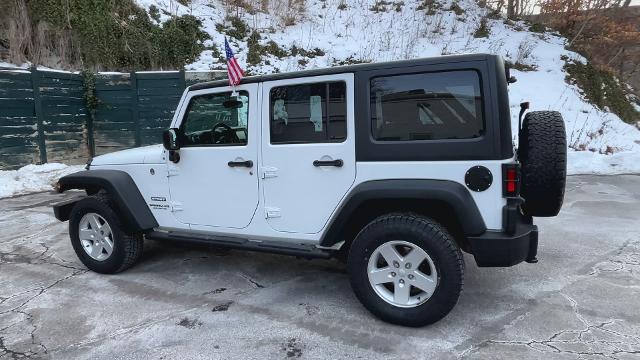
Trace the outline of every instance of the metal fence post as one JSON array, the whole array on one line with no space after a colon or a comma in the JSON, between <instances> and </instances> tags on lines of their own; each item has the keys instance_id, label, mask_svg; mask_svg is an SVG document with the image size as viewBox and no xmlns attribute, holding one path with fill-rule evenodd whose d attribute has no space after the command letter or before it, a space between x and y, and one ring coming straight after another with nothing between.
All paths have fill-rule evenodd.
<instances>
[{"instance_id":1,"label":"metal fence post","mask_svg":"<svg viewBox=\"0 0 640 360\"><path fill-rule=\"evenodd\" d=\"M89 155L91 158L95 157L95 150L94 127L93 125L95 116L95 109L88 109L88 112L86 120L87 134L87 146L89 151Z\"/></svg>"},{"instance_id":2,"label":"metal fence post","mask_svg":"<svg viewBox=\"0 0 640 360\"><path fill-rule=\"evenodd\" d=\"M181 69L179 73L180 73L180 83L182 87L181 91L185 91L184 90L186 87L186 79L185 70L183 69Z\"/></svg>"},{"instance_id":3,"label":"metal fence post","mask_svg":"<svg viewBox=\"0 0 640 360\"><path fill-rule=\"evenodd\" d=\"M37 124L37 141L39 149L39 153L40 163L47 163L46 143L45 138L43 120L44 116L42 108L42 103L40 95L40 81L41 75L35 66L30 68L34 100L34 108Z\"/></svg>"},{"instance_id":4,"label":"metal fence post","mask_svg":"<svg viewBox=\"0 0 640 360\"><path fill-rule=\"evenodd\" d=\"M139 115L137 79L137 75L135 71L130 72L131 99L132 113L132 118L135 128L135 146L137 147L141 146L141 125L139 119Z\"/></svg>"}]
</instances>

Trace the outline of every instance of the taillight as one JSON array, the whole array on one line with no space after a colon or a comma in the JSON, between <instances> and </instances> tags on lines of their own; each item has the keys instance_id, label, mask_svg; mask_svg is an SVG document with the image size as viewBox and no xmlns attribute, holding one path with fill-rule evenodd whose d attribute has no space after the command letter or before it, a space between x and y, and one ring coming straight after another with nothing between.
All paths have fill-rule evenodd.
<instances>
[{"instance_id":1,"label":"taillight","mask_svg":"<svg viewBox=\"0 0 640 360\"><path fill-rule=\"evenodd\" d=\"M503 197L515 197L519 196L520 190L520 170L518 164L503 164L502 170L503 172Z\"/></svg>"}]
</instances>

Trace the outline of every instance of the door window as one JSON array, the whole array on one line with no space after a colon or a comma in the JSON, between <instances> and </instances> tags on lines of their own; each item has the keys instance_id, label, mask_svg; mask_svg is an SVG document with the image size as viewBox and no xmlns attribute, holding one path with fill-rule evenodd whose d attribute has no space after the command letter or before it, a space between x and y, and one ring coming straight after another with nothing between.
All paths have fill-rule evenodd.
<instances>
[{"instance_id":1,"label":"door window","mask_svg":"<svg viewBox=\"0 0 640 360\"><path fill-rule=\"evenodd\" d=\"M343 142L346 138L346 84L342 82L324 82L319 83L274 87L270 92L270 140L272 144Z\"/></svg>"},{"instance_id":2,"label":"door window","mask_svg":"<svg viewBox=\"0 0 640 360\"><path fill-rule=\"evenodd\" d=\"M193 97L190 102L181 127L181 146L216 146L246 145L248 137L247 125L248 121L248 105L249 99L247 91L240 91L237 97L232 97L231 92L201 95Z\"/></svg>"},{"instance_id":3,"label":"door window","mask_svg":"<svg viewBox=\"0 0 640 360\"><path fill-rule=\"evenodd\" d=\"M371 80L371 99L372 131L374 139L381 141L398 141L477 138L482 135L484 128L479 74L475 71L466 70L431 73L410 74L380 77Z\"/></svg>"}]
</instances>

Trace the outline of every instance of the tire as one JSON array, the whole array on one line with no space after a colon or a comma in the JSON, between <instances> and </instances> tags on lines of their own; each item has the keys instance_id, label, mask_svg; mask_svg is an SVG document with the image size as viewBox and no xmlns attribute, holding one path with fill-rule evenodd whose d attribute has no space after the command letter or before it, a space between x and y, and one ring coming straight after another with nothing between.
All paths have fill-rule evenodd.
<instances>
[{"instance_id":1,"label":"tire","mask_svg":"<svg viewBox=\"0 0 640 360\"><path fill-rule=\"evenodd\" d=\"M114 211L107 194L99 193L83 199L76 203L70 214L69 223L69 232L72 245L76 254L82 263L89 269L98 273L111 274L120 272L130 267L138 261L143 251L143 238L141 234L130 234L124 231L120 219ZM87 233L93 234L92 239L100 238L104 245L100 251L88 253L99 248L99 245L89 245L96 240L87 240ZM84 243L80 236L80 227L84 229L83 235ZM100 231L106 231L105 236L98 235ZM98 226L90 224L94 223L99 222ZM111 251L107 250L111 244ZM111 234L108 236L109 228Z\"/></svg>"},{"instance_id":2,"label":"tire","mask_svg":"<svg viewBox=\"0 0 640 360\"><path fill-rule=\"evenodd\" d=\"M432 219L414 214L393 213L379 217L367 225L357 236L350 248L347 264L351 285L356 296L369 311L384 321L395 324L414 327L418 327L434 323L446 316L456 304L463 286L464 263L461 251L448 231L441 225ZM433 281L434 289L425 293L424 297L420 296L422 290L414 285L416 280L427 274ZM393 246L401 257L400 266L391 263L378 251ZM409 301L405 304L402 299L396 303L396 289L400 289L402 279L408 285ZM420 265L410 264L413 268L406 268L416 249L421 249L428 257ZM378 281L370 281L375 272L393 271L383 279L384 284L373 285ZM402 253L402 248L413 247L408 253ZM394 289L391 299L389 295L390 288ZM373 263L375 268L380 267L376 270L370 270ZM411 269L415 277L411 280Z\"/></svg>"},{"instance_id":3,"label":"tire","mask_svg":"<svg viewBox=\"0 0 640 360\"><path fill-rule=\"evenodd\" d=\"M521 196L525 199L523 210L526 215L541 217L547 217L556 216L559 212L563 203L566 182L567 160L567 149L565 125L560 113L555 111L536 111L527 113L524 118L519 138L518 156L522 167L522 175Z\"/></svg>"}]
</instances>

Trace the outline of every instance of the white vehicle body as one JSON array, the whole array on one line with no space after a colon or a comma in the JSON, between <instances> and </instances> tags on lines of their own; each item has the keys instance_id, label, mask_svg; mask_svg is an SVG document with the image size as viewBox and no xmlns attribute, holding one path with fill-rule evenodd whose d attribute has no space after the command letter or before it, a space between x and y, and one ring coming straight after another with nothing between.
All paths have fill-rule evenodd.
<instances>
[{"instance_id":1,"label":"white vehicle body","mask_svg":"<svg viewBox=\"0 0 640 360\"><path fill-rule=\"evenodd\" d=\"M464 267L463 251L473 254L476 264L483 267L512 266L524 261L537 263L538 231L532 216L556 216L560 210L564 194L566 167L566 135L561 114L553 111L529 112L519 130L520 150L513 147L507 85L512 79L499 56L479 54L350 66L305 72L249 77L232 89L223 80L193 85L184 92L169 128L163 133L162 144L112 153L94 158L83 171L60 178L57 190L84 189L88 195L53 205L55 217L69 223L71 243L80 260L93 271L112 274L127 269L140 258L145 240L192 242L228 248L345 261L353 292L366 308L385 321L417 327L440 320L454 307L462 290ZM520 117L529 105L522 103Z\"/></svg>"},{"instance_id":2,"label":"white vehicle body","mask_svg":"<svg viewBox=\"0 0 640 360\"><path fill-rule=\"evenodd\" d=\"M218 235L240 236L255 241L270 240L318 245L331 219L351 189L364 182L375 180L398 179L424 179L453 181L465 187L465 175L468 169L479 163L473 160L444 161L356 162L355 147L353 74L338 74L242 85L236 87L236 91L248 91L250 100L248 131L250 135L246 146L193 147L180 150L180 160L177 164L170 161L168 151L159 145L127 150L96 157L91 164L91 169L108 169L125 171L131 175L160 225L157 230L186 230ZM264 102L273 86L326 81L344 81L347 85L347 133L345 141L337 143L299 144L273 145L263 139L269 139L269 108ZM496 183L484 192L470 192L489 230L502 231L502 209L505 204L500 183ZM194 96L232 92L232 87L223 87L185 92L175 113L171 127L180 128L190 101ZM502 163L513 163L514 159L481 161L482 165L495 174L500 174ZM328 168L311 166L315 159L329 160L342 159L345 166ZM234 168L226 166L229 160L241 161L251 160L256 164L253 168Z\"/></svg>"}]
</instances>

